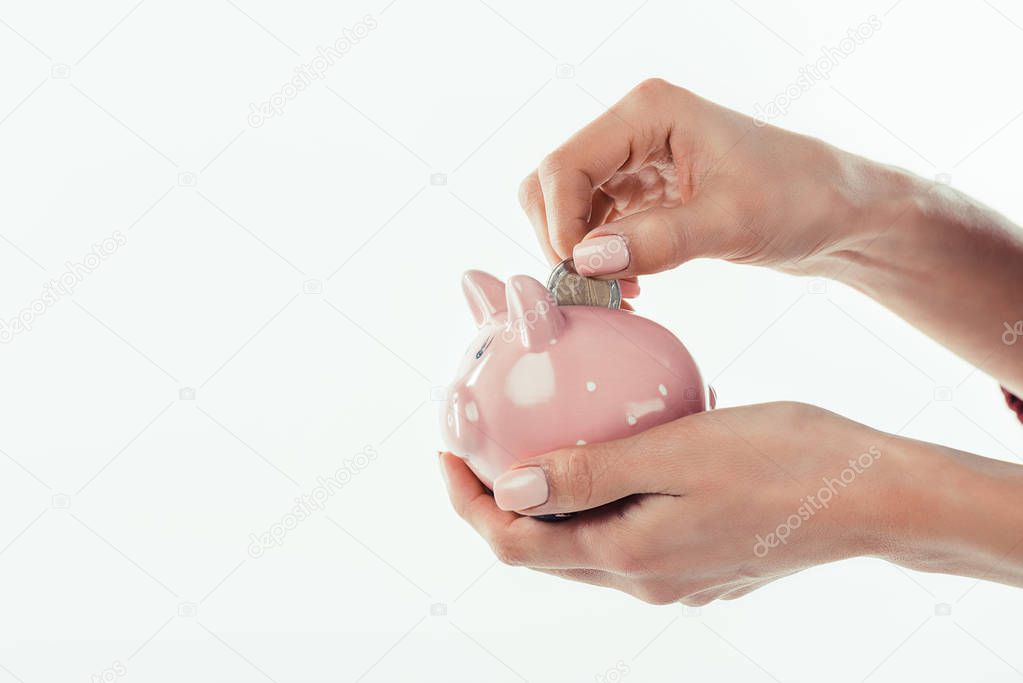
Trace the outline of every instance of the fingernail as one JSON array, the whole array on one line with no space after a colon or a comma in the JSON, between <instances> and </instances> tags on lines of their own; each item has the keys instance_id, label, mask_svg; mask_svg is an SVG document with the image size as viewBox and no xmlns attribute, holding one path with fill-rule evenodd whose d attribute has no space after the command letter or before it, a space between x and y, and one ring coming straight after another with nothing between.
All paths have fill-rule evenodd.
<instances>
[{"instance_id":1,"label":"fingernail","mask_svg":"<svg viewBox=\"0 0 1023 683\"><path fill-rule=\"evenodd\" d=\"M606 235L582 241L576 245L573 251L573 258L577 272L585 276L606 275L622 271L628 267L630 260L630 256L627 246L623 237L619 235Z\"/></svg>"},{"instance_id":2,"label":"fingernail","mask_svg":"<svg viewBox=\"0 0 1023 683\"><path fill-rule=\"evenodd\" d=\"M549 495L549 489L545 474L541 467L525 467L505 473L496 480L494 486L494 493L495 501L501 510L521 510L531 508L546 502Z\"/></svg>"},{"instance_id":3,"label":"fingernail","mask_svg":"<svg viewBox=\"0 0 1023 683\"><path fill-rule=\"evenodd\" d=\"M438 459L437 459L439 466L441 475L443 480L446 487L449 487L449 481L444 460L442 451L437 451Z\"/></svg>"}]
</instances>

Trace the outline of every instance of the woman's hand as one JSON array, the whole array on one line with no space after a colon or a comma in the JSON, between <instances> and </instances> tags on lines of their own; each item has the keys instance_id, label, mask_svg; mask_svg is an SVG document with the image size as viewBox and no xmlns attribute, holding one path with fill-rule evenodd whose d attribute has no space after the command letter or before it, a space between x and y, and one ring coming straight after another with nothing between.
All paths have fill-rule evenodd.
<instances>
[{"instance_id":1,"label":"woman's hand","mask_svg":"<svg viewBox=\"0 0 1023 683\"><path fill-rule=\"evenodd\" d=\"M829 256L867 239L870 223L862 210L880 197L896 173L813 139L770 126L758 126L752 118L721 107L662 80L647 80L547 157L520 186L520 200L537 233L539 240L552 262L574 254L577 269L585 275L627 277L666 270L696 257L714 257L806 273Z\"/></svg>"},{"instance_id":2,"label":"woman's hand","mask_svg":"<svg viewBox=\"0 0 1023 683\"><path fill-rule=\"evenodd\" d=\"M525 462L496 480L493 498L459 458L443 453L441 462L454 508L489 542L501 560L577 580L619 589L652 603L684 602L691 605L738 597L776 579L814 565L860 555L882 557L918 569L959 573L1023 585L1023 467L894 437L804 404L775 403L699 413L619 441L561 450ZM554 523L529 517L563 512L578 512L573 518Z\"/></svg>"},{"instance_id":3,"label":"woman's hand","mask_svg":"<svg viewBox=\"0 0 1023 683\"><path fill-rule=\"evenodd\" d=\"M706 257L767 266L789 273L834 278L861 290L995 378L1018 395L1023 395L1023 343L1016 343L1023 318L1023 231L1007 219L955 190L829 146L823 142L755 121L658 79L645 81L544 159L520 187L520 200L546 253L554 262L573 254L579 273L623 279L623 295L638 295L635 276L666 270L693 258Z\"/></svg>"}]
</instances>

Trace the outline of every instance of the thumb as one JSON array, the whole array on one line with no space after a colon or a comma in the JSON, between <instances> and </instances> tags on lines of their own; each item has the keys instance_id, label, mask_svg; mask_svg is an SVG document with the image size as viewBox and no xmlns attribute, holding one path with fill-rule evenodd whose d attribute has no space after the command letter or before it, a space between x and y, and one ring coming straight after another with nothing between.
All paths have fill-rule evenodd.
<instances>
[{"instance_id":1,"label":"thumb","mask_svg":"<svg viewBox=\"0 0 1023 683\"><path fill-rule=\"evenodd\" d=\"M591 231L572 249L576 271L585 276L612 276L620 278L655 273L670 269L690 259L720 255L722 243L728 236L728 226L721 224L721 211L707 204L709 200L698 197L684 205L671 208L658 208L642 211L601 226Z\"/></svg>"},{"instance_id":2,"label":"thumb","mask_svg":"<svg viewBox=\"0 0 1023 683\"><path fill-rule=\"evenodd\" d=\"M668 493L672 478L662 465L654 466L653 458L644 456L646 449L636 447L638 439L634 437L617 441L562 449L525 461L497 478L494 483L494 498L499 508L529 515L543 515L573 512L594 508L637 493Z\"/></svg>"}]
</instances>

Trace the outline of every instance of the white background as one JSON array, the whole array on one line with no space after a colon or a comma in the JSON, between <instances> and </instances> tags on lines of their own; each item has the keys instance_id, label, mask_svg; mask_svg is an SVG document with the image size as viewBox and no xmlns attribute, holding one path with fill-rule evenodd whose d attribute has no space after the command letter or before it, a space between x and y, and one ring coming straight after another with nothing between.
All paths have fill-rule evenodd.
<instances>
[{"instance_id":1,"label":"white background","mask_svg":"<svg viewBox=\"0 0 1023 683\"><path fill-rule=\"evenodd\" d=\"M929 177L949 173L951 183L1019 220L1023 90L1015 86L1023 53L1023 9L1011 2L645 2L271 2L264 0L130 0L104 3L0 3L0 317L9 320L40 296L43 284L118 229L128 241L0 351L0 681L236 681L616 681L616 667L630 680L1018 680L1023 674L1019 636L1023 591L973 580L908 572L875 560L848 561L803 572L744 598L695 610L644 605L626 596L496 564L486 546L449 509L438 472L435 388L446 384L473 329L457 281L467 267L543 278L549 269L516 202L517 183L549 151L645 77L658 75L746 113L783 92L803 67L874 13L881 28L775 122ZM816 403L872 426L1006 460L1023 450L1023 433L1001 400L996 383L848 288L718 263L698 262L644 282L638 309L683 337L726 406L786 398ZM258 128L248 126L249 105L268 99L304 64L368 14L377 26L318 81ZM379 456L258 560L248 554L249 538L280 522L294 501L369 445ZM572 65L572 78L555 77L558 64Z\"/></svg>"}]
</instances>

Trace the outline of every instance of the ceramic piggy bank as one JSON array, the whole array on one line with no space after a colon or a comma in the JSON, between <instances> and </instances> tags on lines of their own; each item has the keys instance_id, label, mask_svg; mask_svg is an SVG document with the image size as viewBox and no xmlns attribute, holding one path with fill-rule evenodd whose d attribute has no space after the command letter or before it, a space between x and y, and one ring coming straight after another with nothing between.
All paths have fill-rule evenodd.
<instances>
[{"instance_id":1,"label":"ceramic piggy bank","mask_svg":"<svg viewBox=\"0 0 1023 683\"><path fill-rule=\"evenodd\" d=\"M683 344L666 328L628 311L590 306L557 306L548 290L537 280L521 275L510 278L506 284L485 272L469 271L463 277L463 289L479 331L462 359L441 411L441 427L448 450L465 459L481 481L491 488L497 477L521 460L563 447L614 440L707 408L707 394L699 370ZM715 399L710 389L711 408Z\"/></svg>"}]
</instances>

